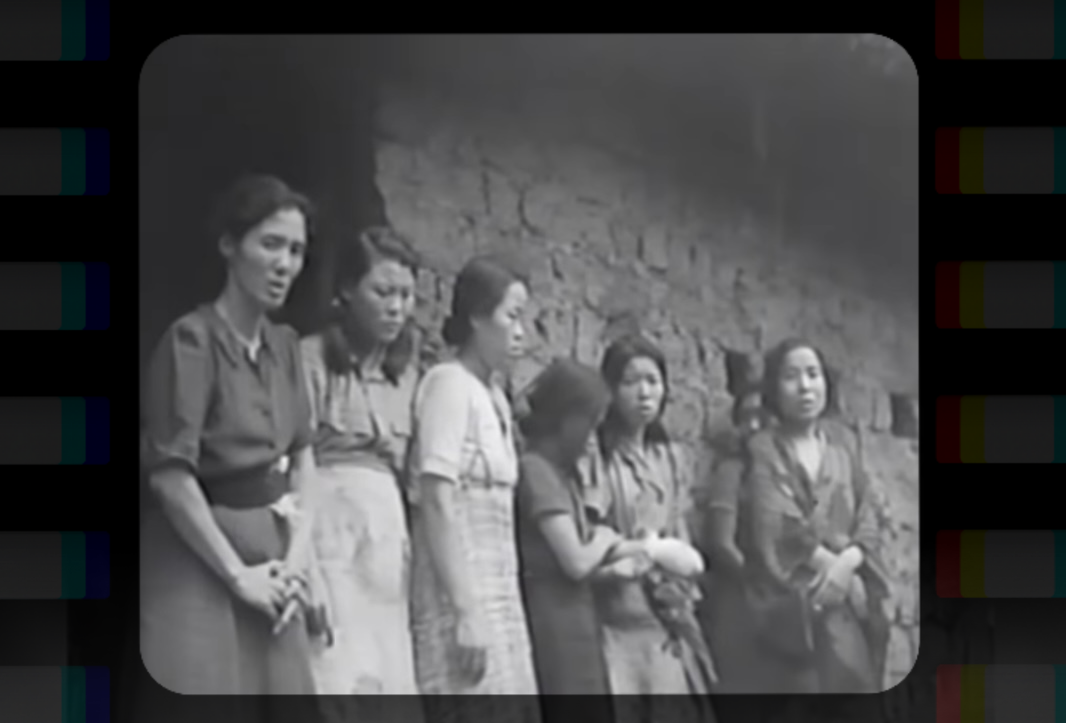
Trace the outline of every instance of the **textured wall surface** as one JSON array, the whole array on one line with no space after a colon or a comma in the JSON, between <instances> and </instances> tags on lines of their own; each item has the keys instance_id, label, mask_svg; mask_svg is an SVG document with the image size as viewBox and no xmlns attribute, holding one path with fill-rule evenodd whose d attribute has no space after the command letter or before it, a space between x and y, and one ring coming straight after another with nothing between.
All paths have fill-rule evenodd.
<instances>
[{"instance_id":1,"label":"textured wall surface","mask_svg":"<svg viewBox=\"0 0 1066 723\"><path fill-rule=\"evenodd\" d=\"M672 390L667 422L671 431L691 446L705 471L709 468L708 438L727 424L732 401L726 390L725 352L760 352L787 335L802 335L819 344L843 376L842 412L861 434L867 464L886 497L885 529L898 579L892 613L897 623L889 653L889 687L910 671L918 646L917 443L901 430L901 409L914 406L918 385L916 299L901 298L857 252L820 246L817 239L791 239L772 222L746 211L743 204L676 172L677 166L643 153L639 130L626 125L624 115L580 97L537 96L522 103L487 104L396 86L382 96L376 123L376 180L389 222L415 240L428 265L419 280L419 320L431 337L437 334L449 306L451 277L474 253L503 251L519 259L531 278L533 355L516 374L519 388L553 355L570 354L597 365L607 342L622 330L639 328L658 341L669 359Z\"/></svg>"}]
</instances>

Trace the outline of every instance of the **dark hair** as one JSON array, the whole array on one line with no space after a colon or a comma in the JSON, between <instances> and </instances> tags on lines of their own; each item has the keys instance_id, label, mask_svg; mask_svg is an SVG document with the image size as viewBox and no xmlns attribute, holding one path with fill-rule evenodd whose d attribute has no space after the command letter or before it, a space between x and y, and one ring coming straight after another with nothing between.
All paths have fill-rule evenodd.
<instances>
[{"instance_id":1,"label":"dark hair","mask_svg":"<svg viewBox=\"0 0 1066 723\"><path fill-rule=\"evenodd\" d=\"M799 338L790 338L780 343L767 353L765 359L761 393L763 409L781 421L779 393L780 375L789 354L799 349L810 349L819 361L826 383L826 402L823 414L832 414L837 408L837 386L836 373L827 363L824 355L816 345Z\"/></svg>"},{"instance_id":2,"label":"dark hair","mask_svg":"<svg viewBox=\"0 0 1066 723\"><path fill-rule=\"evenodd\" d=\"M663 402L658 417L648 425L645 431L645 441L655 443L669 443L669 437L661 420L662 410L667 403L669 388L666 360L661 350L652 342L640 334L628 334L614 341L606 350L601 367L601 373L612 392L616 392L622 381L626 368L634 358L649 358L656 364L662 377L664 388ZM612 403L605 420L601 426L598 435L601 453L606 460L613 454L624 431L625 421L617 409L616 405Z\"/></svg>"},{"instance_id":3,"label":"dark hair","mask_svg":"<svg viewBox=\"0 0 1066 723\"><path fill-rule=\"evenodd\" d=\"M214 240L225 238L238 242L256 226L280 211L291 209L298 210L304 216L308 237L313 237L314 222L314 209L309 199L276 177L268 175L246 175L240 178L218 197L210 228Z\"/></svg>"},{"instance_id":4,"label":"dark hair","mask_svg":"<svg viewBox=\"0 0 1066 723\"><path fill-rule=\"evenodd\" d=\"M609 405L611 397L610 389L598 371L571 358L556 358L535 380L527 398L530 413L522 419L520 425L523 435L531 440L543 439L558 431L562 422L570 416L581 414L593 415Z\"/></svg>"},{"instance_id":5,"label":"dark hair","mask_svg":"<svg viewBox=\"0 0 1066 723\"><path fill-rule=\"evenodd\" d=\"M481 256L469 261L460 272L454 284L451 314L445 322L442 331L443 340L450 346L463 346L469 340L473 330L471 322L473 318L491 315L501 303L508 289L515 283L526 283L525 277L514 270L511 265L495 257Z\"/></svg>"},{"instance_id":6,"label":"dark hair","mask_svg":"<svg viewBox=\"0 0 1066 723\"><path fill-rule=\"evenodd\" d=\"M412 243L407 237L388 227L376 226L367 229L339 246L332 268L331 288L335 300L344 289L361 282L377 263L383 260L394 261L417 274L419 260ZM352 348L349 335L346 331L347 315L343 309L337 309L324 335L324 358L327 369L332 373L343 376L353 371ZM382 367L383 374L394 385L411 362L414 352L414 330L409 319L400 334L386 349Z\"/></svg>"}]
</instances>

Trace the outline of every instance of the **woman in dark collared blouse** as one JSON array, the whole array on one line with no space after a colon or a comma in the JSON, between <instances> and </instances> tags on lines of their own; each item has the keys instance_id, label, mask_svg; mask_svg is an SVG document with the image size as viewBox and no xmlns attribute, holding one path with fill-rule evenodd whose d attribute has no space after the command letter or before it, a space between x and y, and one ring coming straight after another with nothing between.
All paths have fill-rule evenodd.
<instances>
[{"instance_id":1,"label":"woman in dark collared blouse","mask_svg":"<svg viewBox=\"0 0 1066 723\"><path fill-rule=\"evenodd\" d=\"M752 538L748 569L750 610L758 622L764 665L760 692L873 693L883 690L881 679L888 628L882 604L890 592L890 579L883 558L877 518L879 499L863 467L856 434L825 414L833 408L834 388L821 352L803 340L788 340L767 355L762 396L765 409L777 419L776 426L758 432L749 440Z\"/></svg>"},{"instance_id":2,"label":"woman in dark collared blouse","mask_svg":"<svg viewBox=\"0 0 1066 723\"><path fill-rule=\"evenodd\" d=\"M150 501L142 517L140 639L142 659L149 673L161 686L180 694L300 694L313 692L304 612L309 604L304 563L309 545L310 501L301 520L291 492L306 491L312 478L310 409L302 372L297 337L291 329L270 323L265 315L280 308L303 265L310 232L308 200L273 177L248 177L237 183L222 200L215 233L227 265L227 282L219 298L176 320L160 340L148 367L145 390L142 459ZM265 710L252 720L270 719Z\"/></svg>"}]
</instances>

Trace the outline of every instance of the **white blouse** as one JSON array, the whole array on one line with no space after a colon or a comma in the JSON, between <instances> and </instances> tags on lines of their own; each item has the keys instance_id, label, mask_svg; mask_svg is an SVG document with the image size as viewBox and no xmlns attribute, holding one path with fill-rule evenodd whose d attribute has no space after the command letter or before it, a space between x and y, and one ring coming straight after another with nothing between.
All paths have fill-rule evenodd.
<instances>
[{"instance_id":1,"label":"white blouse","mask_svg":"<svg viewBox=\"0 0 1066 723\"><path fill-rule=\"evenodd\" d=\"M448 361L435 366L424 375L415 396L415 434L412 458L412 490L417 498L417 481L421 474L431 474L465 486L469 484L514 486L518 479L518 463L510 406L501 387L495 383L486 385L459 361Z\"/></svg>"}]
</instances>

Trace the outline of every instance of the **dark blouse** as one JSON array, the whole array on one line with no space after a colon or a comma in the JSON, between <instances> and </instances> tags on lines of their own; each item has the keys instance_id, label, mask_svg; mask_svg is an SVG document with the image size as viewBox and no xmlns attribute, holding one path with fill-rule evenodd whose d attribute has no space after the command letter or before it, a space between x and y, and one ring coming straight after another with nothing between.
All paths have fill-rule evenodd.
<instances>
[{"instance_id":1,"label":"dark blouse","mask_svg":"<svg viewBox=\"0 0 1066 723\"><path fill-rule=\"evenodd\" d=\"M238 338L210 304L205 304L174 322L159 343L148 365L143 405L142 463L147 473L173 465L184 466L204 484L237 473L266 467L309 445L312 436L310 404L302 370L297 334L291 328L267 323L263 330L262 343L254 362Z\"/></svg>"},{"instance_id":2,"label":"dark blouse","mask_svg":"<svg viewBox=\"0 0 1066 723\"><path fill-rule=\"evenodd\" d=\"M566 481L563 472L545 458L534 452L528 452L521 457L517 504L517 523L523 574L533 577L567 578L554 553L539 527L540 521L546 516L556 514L567 514L574 520L581 541L588 542L589 528L581 498L575 480Z\"/></svg>"}]
</instances>

